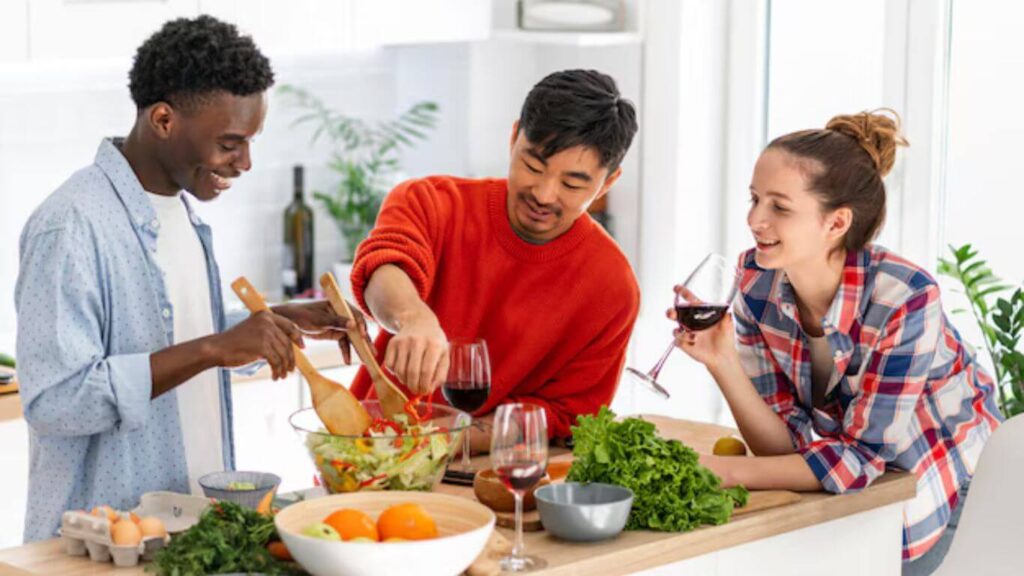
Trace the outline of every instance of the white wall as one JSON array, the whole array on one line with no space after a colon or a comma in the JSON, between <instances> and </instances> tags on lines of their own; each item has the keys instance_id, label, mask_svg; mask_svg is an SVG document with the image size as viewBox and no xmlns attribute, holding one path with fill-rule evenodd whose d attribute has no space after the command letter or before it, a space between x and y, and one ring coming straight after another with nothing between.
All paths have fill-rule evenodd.
<instances>
[{"instance_id":1,"label":"white wall","mask_svg":"<svg viewBox=\"0 0 1024 576\"><path fill-rule=\"evenodd\" d=\"M15 320L13 293L17 270L18 236L27 217L40 202L76 170L91 163L101 137L126 134L134 119L134 109L126 88L128 61L98 63L72 62L37 64L0 65L0 248L0 350L12 351ZM429 141L410 153L405 166L407 176L438 172L459 173L466 172L466 74L467 46L458 44L425 47L392 48L362 55L281 59L273 61L278 84L289 83L305 87L347 114L371 118L387 118L418 100L431 99L440 103L440 124ZM318 272L325 271L341 253L340 236L329 219L312 200L310 189L329 190L334 176L324 165L327 154L326 142L310 146L311 127L290 125L299 112L273 93L263 132L257 137L253 150L253 170L239 179L231 191L216 201L197 207L200 214L214 228L214 241L225 282L244 274L269 295L279 294L282 213L291 198L291 166L299 162L307 166L307 201L315 206L315 259Z\"/></svg>"}]
</instances>

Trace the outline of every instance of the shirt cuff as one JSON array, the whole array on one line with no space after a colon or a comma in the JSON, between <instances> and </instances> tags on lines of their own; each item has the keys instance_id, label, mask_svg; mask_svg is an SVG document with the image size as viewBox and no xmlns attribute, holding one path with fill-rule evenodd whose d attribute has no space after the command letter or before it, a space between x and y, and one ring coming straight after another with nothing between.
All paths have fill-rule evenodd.
<instances>
[{"instance_id":1,"label":"shirt cuff","mask_svg":"<svg viewBox=\"0 0 1024 576\"><path fill-rule=\"evenodd\" d=\"M118 427L123 430L135 430L145 425L152 396L152 377L149 353L138 353L112 356L107 358L107 362L113 394L115 398L119 419Z\"/></svg>"},{"instance_id":2,"label":"shirt cuff","mask_svg":"<svg viewBox=\"0 0 1024 576\"><path fill-rule=\"evenodd\" d=\"M822 485L825 491L836 494L864 489L876 478L884 472L885 464L880 458L865 460L864 455L854 448L840 440L830 439L823 439L811 443L800 449L801 454Z\"/></svg>"}]
</instances>

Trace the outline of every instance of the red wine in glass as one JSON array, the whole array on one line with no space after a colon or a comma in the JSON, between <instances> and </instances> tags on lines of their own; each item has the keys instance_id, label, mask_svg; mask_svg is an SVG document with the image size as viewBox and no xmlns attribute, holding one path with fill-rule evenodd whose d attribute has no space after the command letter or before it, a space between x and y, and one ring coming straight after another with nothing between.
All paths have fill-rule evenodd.
<instances>
[{"instance_id":1,"label":"red wine in glass","mask_svg":"<svg viewBox=\"0 0 1024 576\"><path fill-rule=\"evenodd\" d=\"M442 388L442 393L447 402L455 408L470 413L476 411L486 403L491 389L491 370L486 342L482 339L457 338L449 341L449 370ZM471 479L475 472L470 459L471 439L472 427L467 427L463 434L463 445L461 463L457 465L449 465L449 473Z\"/></svg>"},{"instance_id":2,"label":"red wine in glass","mask_svg":"<svg viewBox=\"0 0 1024 576\"><path fill-rule=\"evenodd\" d=\"M525 491L536 484L545 475L545 467L539 463L534 461L514 461L508 464L501 465L495 468L495 473L506 487L509 491Z\"/></svg>"},{"instance_id":3,"label":"red wine in glass","mask_svg":"<svg viewBox=\"0 0 1024 576\"><path fill-rule=\"evenodd\" d=\"M738 270L723 257L713 253L707 255L681 285L682 289L676 294L674 305L678 323L682 329L695 332L711 328L724 317L737 291ZM669 393L657 380L661 370L676 344L674 339L653 367L646 373L632 367L627 368L626 373L632 377L633 381L644 385L649 389L665 398L670 398Z\"/></svg>"},{"instance_id":4,"label":"red wine in glass","mask_svg":"<svg viewBox=\"0 0 1024 576\"><path fill-rule=\"evenodd\" d=\"M499 405L496 411L493 422L490 453L492 468L505 486L514 495L516 531L515 541L510 555L501 559L499 563L504 572L524 572L542 568L547 565L545 559L525 555L522 531L523 501L526 490L535 485L546 472L548 455L548 437L545 412L541 406L521 403Z\"/></svg>"},{"instance_id":5,"label":"red wine in glass","mask_svg":"<svg viewBox=\"0 0 1024 576\"><path fill-rule=\"evenodd\" d=\"M722 304L697 304L685 303L675 306L678 322L681 327L695 332L704 330L713 326L722 319L728 309L728 305Z\"/></svg>"},{"instance_id":6,"label":"red wine in glass","mask_svg":"<svg viewBox=\"0 0 1024 576\"><path fill-rule=\"evenodd\" d=\"M471 413L477 410L485 404L490 392L490 384L474 387L474 383L468 382L446 382L442 387L442 393L447 402L453 407L466 412Z\"/></svg>"}]
</instances>

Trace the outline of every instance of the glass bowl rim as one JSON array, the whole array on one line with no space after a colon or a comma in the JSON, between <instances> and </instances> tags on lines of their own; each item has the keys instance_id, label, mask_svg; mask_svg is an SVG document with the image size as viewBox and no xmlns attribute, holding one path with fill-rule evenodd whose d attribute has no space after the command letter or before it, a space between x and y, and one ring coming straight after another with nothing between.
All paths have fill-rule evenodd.
<instances>
[{"instance_id":1,"label":"glass bowl rim","mask_svg":"<svg viewBox=\"0 0 1024 576\"><path fill-rule=\"evenodd\" d=\"M453 426L427 433L417 434L384 434L379 436L357 435L344 435L332 434L326 430L311 430L296 423L295 418L301 414L316 411L313 407L300 408L288 416L288 421L294 431L309 434L313 434L324 437L354 440L361 439L372 439L383 438L387 439L419 437L429 437L435 435L461 432L472 426L472 416L466 412L444 404L430 403L435 415L438 415L438 411L449 412L443 416L451 416L454 422L458 422L461 415L465 416L465 424L460 426ZM375 400L362 400L360 404L379 406L379 402ZM420 408L427 404L419 404Z\"/></svg>"}]
</instances>

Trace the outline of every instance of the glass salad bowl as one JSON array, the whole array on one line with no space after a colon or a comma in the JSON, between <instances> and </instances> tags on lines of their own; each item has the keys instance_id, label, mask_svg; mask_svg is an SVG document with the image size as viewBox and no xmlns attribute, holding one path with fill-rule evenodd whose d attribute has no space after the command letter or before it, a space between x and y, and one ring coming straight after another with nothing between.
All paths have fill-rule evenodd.
<instances>
[{"instance_id":1,"label":"glass salad bowl","mask_svg":"<svg viewBox=\"0 0 1024 576\"><path fill-rule=\"evenodd\" d=\"M331 493L339 493L374 490L400 490L431 491L442 478L447 465L461 445L462 435L466 433L471 421L467 413L439 404L422 404L417 407L418 411L426 416L420 424L410 423L407 415L398 416L393 420L385 420L378 401L362 401L373 423L364 436L333 435L327 432L313 408L299 410L290 416L289 422L301 438L317 470L321 484Z\"/></svg>"}]
</instances>

